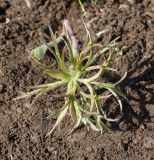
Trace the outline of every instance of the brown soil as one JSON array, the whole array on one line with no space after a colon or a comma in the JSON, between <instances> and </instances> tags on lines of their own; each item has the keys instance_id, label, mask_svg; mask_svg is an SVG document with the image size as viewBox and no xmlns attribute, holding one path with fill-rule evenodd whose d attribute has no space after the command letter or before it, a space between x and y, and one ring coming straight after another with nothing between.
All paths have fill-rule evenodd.
<instances>
[{"instance_id":1,"label":"brown soil","mask_svg":"<svg viewBox=\"0 0 154 160\"><path fill-rule=\"evenodd\" d=\"M49 94L39 101L33 107L29 108L29 102L27 99L16 101L11 100L18 95L20 91L24 91L25 87L47 82L52 81L33 65L28 59L28 51L40 44L40 40L48 41L49 37L48 24L50 24L54 31L61 30L61 23L64 18L69 17L72 21L76 33L82 42L84 38L84 32L80 14L80 9L76 1L66 0L35 0L31 1L31 8L28 8L24 0L0 0L0 92L0 160L64 160L121 160L125 159L130 160L154 160L154 71L154 4L153 0L138 0L133 4L125 0L101 0L99 5L93 6L89 3L86 7L88 11L93 14L87 19L98 18L92 25L93 31L101 31L110 25L110 33L105 35L102 41L106 40L109 34L113 37L121 36L119 43L120 46L128 46L127 50L119 61L114 64L120 70L120 75L107 75L107 81L113 81L119 79L127 68L129 70L127 78L122 82L121 87L128 96L129 102L124 101L123 104L124 105L123 116L118 124L113 122L111 125L111 131L107 131L102 134L91 131L87 131L85 127L79 129L67 138L64 134L70 125L68 120L63 123L60 129L56 131L49 137L45 137L46 133L50 130L56 119L49 121L43 118L49 114L49 112L61 107L63 99L55 99ZM115 109L110 108L109 115L114 116ZM57 94L60 91L56 90Z\"/></svg>"}]
</instances>

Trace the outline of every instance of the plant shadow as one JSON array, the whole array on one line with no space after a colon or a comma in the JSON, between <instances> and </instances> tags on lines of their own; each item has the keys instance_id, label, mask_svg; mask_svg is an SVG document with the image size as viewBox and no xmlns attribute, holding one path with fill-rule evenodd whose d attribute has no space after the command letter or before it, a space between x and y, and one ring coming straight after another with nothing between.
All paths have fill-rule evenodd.
<instances>
[{"instance_id":1,"label":"plant shadow","mask_svg":"<svg viewBox=\"0 0 154 160\"><path fill-rule=\"evenodd\" d=\"M127 95L128 101L124 100L123 101L123 114L120 119L118 123L116 122L110 122L109 124L112 130L133 130L139 128L142 124L146 127L146 123L151 121L151 117L147 109L147 106L150 105L154 107L154 102L153 98L154 96L154 92L151 86L154 84L154 71L153 73L154 67L154 61L151 57L149 58L148 58L142 62L137 62L135 66L132 62L129 62L128 69L128 73L126 79L124 80L120 83L120 87ZM117 106L117 104L113 107L114 104L112 99L108 99L105 103L103 107L103 108L109 117L114 118L118 116L120 112ZM111 75L111 73L107 73L107 79L110 83L111 82L116 79L120 79L120 77L118 74L114 73L114 75ZM149 67L144 67L147 66ZM147 69L142 69L145 68Z\"/></svg>"}]
</instances>

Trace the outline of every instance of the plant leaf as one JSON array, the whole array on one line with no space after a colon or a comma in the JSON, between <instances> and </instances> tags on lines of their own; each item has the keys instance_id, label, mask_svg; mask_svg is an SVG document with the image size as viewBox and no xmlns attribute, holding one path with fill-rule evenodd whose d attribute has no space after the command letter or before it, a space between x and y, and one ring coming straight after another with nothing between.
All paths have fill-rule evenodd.
<instances>
[{"instance_id":1,"label":"plant leaf","mask_svg":"<svg viewBox=\"0 0 154 160\"><path fill-rule=\"evenodd\" d=\"M70 95L74 95L76 91L77 87L77 81L73 79L74 80L70 80L68 83L68 86L67 93L65 94Z\"/></svg>"},{"instance_id":2,"label":"plant leaf","mask_svg":"<svg viewBox=\"0 0 154 160\"><path fill-rule=\"evenodd\" d=\"M47 70L44 72L53 78L62 80L66 80L66 81L71 78L70 74L67 73L67 72L55 70L53 69L49 69L51 70Z\"/></svg>"},{"instance_id":3,"label":"plant leaf","mask_svg":"<svg viewBox=\"0 0 154 160\"><path fill-rule=\"evenodd\" d=\"M89 118L82 118L83 123L87 126L87 123L91 128L92 129L96 131L101 131L101 129L97 128L90 120Z\"/></svg>"},{"instance_id":4,"label":"plant leaf","mask_svg":"<svg viewBox=\"0 0 154 160\"><path fill-rule=\"evenodd\" d=\"M40 92L41 90L42 89L38 89L34 90L30 92L25 93L21 93L21 95L13 99L14 100L22 99L23 98L30 97Z\"/></svg>"},{"instance_id":5,"label":"plant leaf","mask_svg":"<svg viewBox=\"0 0 154 160\"><path fill-rule=\"evenodd\" d=\"M116 86L115 84L109 83L102 83L94 81L89 83L99 86L100 87L102 87L107 89L111 89L112 90L119 95L126 99L127 99L125 94L117 87Z\"/></svg>"},{"instance_id":6,"label":"plant leaf","mask_svg":"<svg viewBox=\"0 0 154 160\"><path fill-rule=\"evenodd\" d=\"M75 63L73 53L73 47L72 49L70 40L65 40L63 37L63 40L64 42L67 47L69 54L69 58L70 56L71 63L73 66L74 67L75 67ZM66 32L67 32L67 31L66 30ZM68 36L69 36L69 35L68 34Z\"/></svg>"},{"instance_id":7,"label":"plant leaf","mask_svg":"<svg viewBox=\"0 0 154 160\"><path fill-rule=\"evenodd\" d=\"M93 40L89 30L86 23L85 23L83 19L82 20L82 21L84 25L87 35L88 41L89 43L87 44L93 44Z\"/></svg>"},{"instance_id":8,"label":"plant leaf","mask_svg":"<svg viewBox=\"0 0 154 160\"><path fill-rule=\"evenodd\" d=\"M100 129L106 129L108 127L102 122L101 118L102 120L102 116L96 116L98 117L95 116L96 121L98 126L99 126Z\"/></svg>"},{"instance_id":9,"label":"plant leaf","mask_svg":"<svg viewBox=\"0 0 154 160\"><path fill-rule=\"evenodd\" d=\"M49 136L58 125L59 125L66 115L69 107L69 105L66 105L64 109L61 111L55 124L51 130L46 136Z\"/></svg>"},{"instance_id":10,"label":"plant leaf","mask_svg":"<svg viewBox=\"0 0 154 160\"><path fill-rule=\"evenodd\" d=\"M88 82L80 80L82 81L79 81L86 85L90 93L91 97L95 97L95 93L93 88L92 87ZM90 112L92 112L94 105L94 103L95 99L93 98L91 99Z\"/></svg>"},{"instance_id":11,"label":"plant leaf","mask_svg":"<svg viewBox=\"0 0 154 160\"><path fill-rule=\"evenodd\" d=\"M114 96L117 100L119 104L121 113L122 113L122 103L118 95L116 94L118 94L123 97L125 98L125 96L123 92L113 84L107 83L91 82L94 84L100 87L102 87L110 91Z\"/></svg>"},{"instance_id":12,"label":"plant leaf","mask_svg":"<svg viewBox=\"0 0 154 160\"><path fill-rule=\"evenodd\" d=\"M62 66L63 62L62 64L62 59L61 59L59 50L55 35L54 34L50 26L49 25L49 29L51 34L51 39L53 43L55 50L55 54L54 54L58 64L60 68L60 69L64 70L64 67ZM47 45L50 50L52 53L52 49L51 51L50 46L48 46L48 43Z\"/></svg>"},{"instance_id":13,"label":"plant leaf","mask_svg":"<svg viewBox=\"0 0 154 160\"><path fill-rule=\"evenodd\" d=\"M113 92L115 91L109 88L107 89L110 90L110 91L114 96L117 100L119 104L121 113L122 113L122 104L121 100L117 94L115 93L117 92Z\"/></svg>"},{"instance_id":14,"label":"plant leaf","mask_svg":"<svg viewBox=\"0 0 154 160\"><path fill-rule=\"evenodd\" d=\"M42 44L43 45L39 46L31 51L31 55L29 55L37 59L38 60L42 60L44 57L48 48L47 49L46 45Z\"/></svg>"},{"instance_id":15,"label":"plant leaf","mask_svg":"<svg viewBox=\"0 0 154 160\"><path fill-rule=\"evenodd\" d=\"M93 76L89 78L82 79L82 81L88 82L88 83L96 79L101 76L103 69L103 67L101 67L98 72L98 73Z\"/></svg>"},{"instance_id":16,"label":"plant leaf","mask_svg":"<svg viewBox=\"0 0 154 160\"><path fill-rule=\"evenodd\" d=\"M68 133L68 134L72 133L75 129L79 127L80 123L81 123L82 115L76 100L75 99L73 106L71 107L74 107L75 112L77 120L76 121L76 122L72 128Z\"/></svg>"},{"instance_id":17,"label":"plant leaf","mask_svg":"<svg viewBox=\"0 0 154 160\"><path fill-rule=\"evenodd\" d=\"M34 88L39 89L43 88L47 88L51 89L49 90L54 89L68 82L65 80L61 80L63 81L59 81L52 83L44 84L36 86L29 87L33 89Z\"/></svg>"}]
</instances>

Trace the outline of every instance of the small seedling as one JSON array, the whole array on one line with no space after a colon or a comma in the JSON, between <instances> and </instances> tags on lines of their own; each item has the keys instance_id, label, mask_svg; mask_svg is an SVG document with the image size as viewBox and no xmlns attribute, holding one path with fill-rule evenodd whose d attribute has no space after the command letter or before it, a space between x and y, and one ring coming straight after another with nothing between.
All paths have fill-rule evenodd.
<instances>
[{"instance_id":1,"label":"small seedling","mask_svg":"<svg viewBox=\"0 0 154 160\"><path fill-rule=\"evenodd\" d=\"M84 24L87 35L87 39L83 48L79 50L78 44L72 28L68 20L64 20L64 35L59 37L64 41L67 52L65 48L63 53L61 53L58 46L58 42L52 30L50 28L52 43L48 44L41 45L38 50L33 50L32 58L44 71L48 75L56 80L58 80L53 83L43 84L36 86L32 87L33 90L27 93L24 93L20 96L15 99L18 99L28 97L35 95L35 100L49 91L54 90L60 86L66 87L66 93L59 94L59 96L64 97L64 104L59 111L56 112L57 120L55 124L51 130L47 135L51 134L53 131L69 113L72 118L73 122L72 127L68 132L68 134L72 133L76 129L82 124L96 131L102 131L106 126L104 121L116 121L119 119L113 119L107 118L107 116L103 109L102 100L114 96L119 104L121 113L122 111L122 105L120 97L125 97L124 93L116 86L116 84L101 82L99 79L104 76L105 70L111 70L115 71L114 69L110 68L115 57L117 55L122 51L116 48L116 44L117 38L111 41L104 45L97 42L97 39L105 32L103 31L96 35L96 38L92 37L85 23ZM58 66L57 69L53 69L40 63L38 60L43 57L47 48L50 50L55 57ZM103 57L107 57L100 65L96 65L95 63L102 55L106 55ZM103 91L101 94L97 92L97 89L102 89L102 88L109 92L105 96ZM87 77L88 72L92 72L94 75ZM68 63L70 64L66 66L66 57L69 57ZM124 78L123 77L120 81Z\"/></svg>"}]
</instances>

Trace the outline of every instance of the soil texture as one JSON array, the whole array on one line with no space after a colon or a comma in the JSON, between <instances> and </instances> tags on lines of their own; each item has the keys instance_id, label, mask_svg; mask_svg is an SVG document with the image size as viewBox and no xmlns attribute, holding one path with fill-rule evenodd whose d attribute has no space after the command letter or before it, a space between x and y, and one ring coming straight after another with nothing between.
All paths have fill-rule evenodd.
<instances>
[{"instance_id":1,"label":"soil texture","mask_svg":"<svg viewBox=\"0 0 154 160\"><path fill-rule=\"evenodd\" d=\"M69 18L72 22L76 34L81 43L85 38L85 32L81 18L82 16L81 10L77 1L67 0L0 0L0 160L124 160L154 160L154 0L102 0L98 1L97 5L93 5L88 1L84 1L85 7L88 13L86 17L86 21L91 21L90 25L93 31L96 32L109 28L109 32L105 34L102 40L103 43L107 41L109 37L112 39L119 36L122 37L118 40L119 46L127 46L127 49L118 61L113 66L119 70L119 74L114 74L106 73L106 81L113 82L120 79L127 69L128 73L126 78L120 85L121 89L128 95L128 101L123 101L123 115L119 122L110 124L111 131L105 131L101 134L93 131L89 131L84 127L80 128L68 137L64 135L70 126L70 122L68 118L62 123L61 127L48 137L45 136L52 127L56 120L47 121L45 118L49 113L56 110L61 107L63 103L63 99L54 99L51 95L61 92L63 88L58 89L54 92L48 94L36 102L34 106L29 107L32 99L24 99L16 101L12 100L22 91L26 91L26 87L54 81L41 72L28 58L28 51L37 46L43 41L48 42L50 38L49 34L48 25L55 31L61 31L62 27L62 20ZM114 105L109 102L107 106L108 114L112 117L116 112ZM51 61L53 66L56 64L53 58Z\"/></svg>"}]
</instances>

